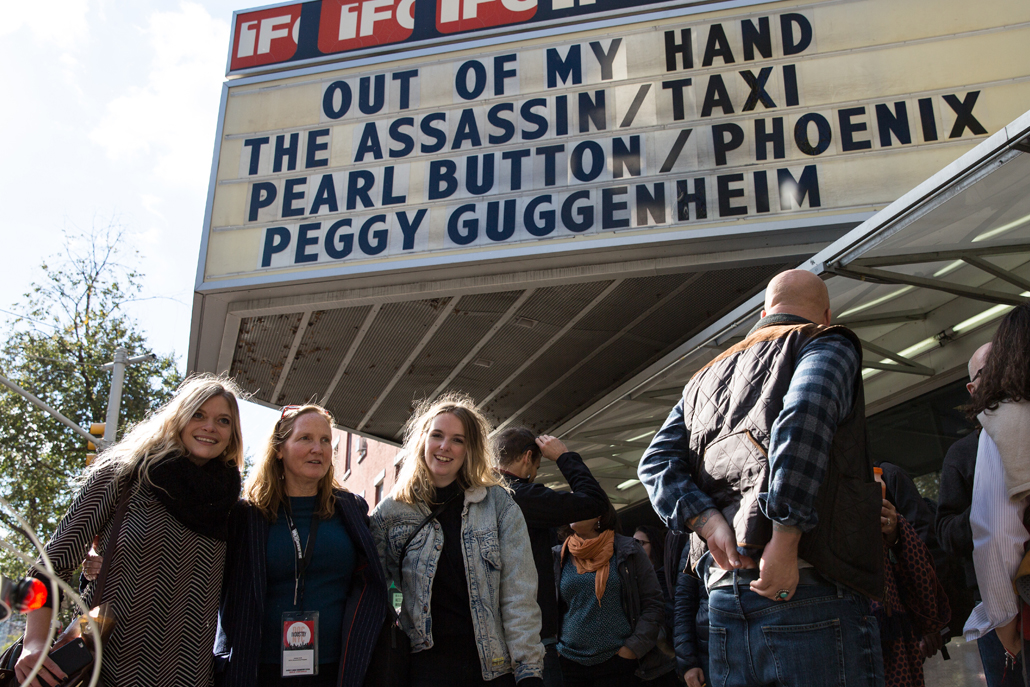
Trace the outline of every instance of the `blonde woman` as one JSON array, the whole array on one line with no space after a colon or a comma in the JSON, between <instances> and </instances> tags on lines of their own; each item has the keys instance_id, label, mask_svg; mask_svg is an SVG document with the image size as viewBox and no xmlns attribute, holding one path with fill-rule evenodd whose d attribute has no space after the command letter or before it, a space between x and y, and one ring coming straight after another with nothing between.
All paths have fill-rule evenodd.
<instances>
[{"instance_id":1,"label":"blonde woman","mask_svg":"<svg viewBox=\"0 0 1030 687\"><path fill-rule=\"evenodd\" d=\"M333 468L332 417L322 406L286 406L245 488L245 498L233 512L230 522L229 550L219 616L219 630L214 652L227 663L217 683L229 687L263 687L282 684L299 687L363 685L371 654L388 608L385 580L368 526L368 506L362 498L345 491L336 481ZM311 642L318 650L310 664L294 669L282 659L284 630L298 614L318 613L318 624Z\"/></svg>"},{"instance_id":2,"label":"blonde woman","mask_svg":"<svg viewBox=\"0 0 1030 687\"><path fill-rule=\"evenodd\" d=\"M540 612L536 600L537 577L524 518L494 470L489 424L468 397L449 395L419 409L407 425L403 467L391 495L376 508L372 518L372 533L387 574L404 593L400 621L412 643L411 687L542 686L544 650L540 642ZM419 525L431 514L436 515L419 530Z\"/></svg>"},{"instance_id":3,"label":"blonde woman","mask_svg":"<svg viewBox=\"0 0 1030 687\"><path fill-rule=\"evenodd\" d=\"M239 496L242 442L237 401L238 389L230 380L202 374L184 381L171 401L134 427L120 442L103 452L87 471L73 503L45 548L57 572L68 582L96 536L101 555L117 536L117 546L106 576L103 601L111 603L117 625L104 647L100 683L125 687L194 687L212 682L211 651L225 555L229 513ZM45 648L52 609L45 607L28 614L23 651L15 669L19 682L24 680ZM56 684L66 676L48 657L31 685L38 687ZM112 533L112 520L123 495L128 495L128 508L118 533ZM96 605L94 580L82 595L87 604Z\"/></svg>"}]
</instances>

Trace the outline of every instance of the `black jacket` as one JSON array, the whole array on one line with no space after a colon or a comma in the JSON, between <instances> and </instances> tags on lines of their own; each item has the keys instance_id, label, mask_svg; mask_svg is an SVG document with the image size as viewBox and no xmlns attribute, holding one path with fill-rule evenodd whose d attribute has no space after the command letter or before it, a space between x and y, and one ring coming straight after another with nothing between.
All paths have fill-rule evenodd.
<instances>
[{"instance_id":1,"label":"black jacket","mask_svg":"<svg viewBox=\"0 0 1030 687\"><path fill-rule=\"evenodd\" d=\"M269 523L254 506L240 500L230 516L228 546L215 645L216 662L224 664L224 670L216 678L216 684L225 687L254 687L257 678L266 587L266 557ZM336 683L338 687L356 687L364 682L365 673L387 612L387 587L374 542L370 533L367 503L359 496L343 491L336 493L335 517L341 518L358 554L358 558L344 611L340 670Z\"/></svg>"},{"instance_id":2,"label":"black jacket","mask_svg":"<svg viewBox=\"0 0 1030 687\"><path fill-rule=\"evenodd\" d=\"M972 563L973 541L969 519L979 436L979 432L972 432L950 446L944 459L940 474L939 497L935 526L938 544L945 552L962 561L966 576L966 583L971 588L976 588L976 578Z\"/></svg>"},{"instance_id":3,"label":"black jacket","mask_svg":"<svg viewBox=\"0 0 1030 687\"><path fill-rule=\"evenodd\" d=\"M577 453L567 451L557 459L557 466L571 487L571 492L556 491L545 486L505 473L501 473L514 492L512 496L522 512L527 525L534 561L538 575L538 601L542 616L541 639L557 636L558 615L551 549L557 542L552 528L599 516L607 510L607 496Z\"/></svg>"},{"instance_id":4,"label":"black jacket","mask_svg":"<svg viewBox=\"0 0 1030 687\"><path fill-rule=\"evenodd\" d=\"M681 572L676 579L674 606L674 642L678 673L680 677L692 668L701 668L704 672L705 676L709 676L708 653L709 625L708 610L708 594L703 581L689 572ZM689 566L689 540L683 548L679 564L682 571Z\"/></svg>"},{"instance_id":5,"label":"black jacket","mask_svg":"<svg viewBox=\"0 0 1030 687\"><path fill-rule=\"evenodd\" d=\"M674 669L675 663L672 657L665 654L658 645L659 641L667 642L664 631L664 600L657 576L650 561L641 546L635 539L616 534L614 540L614 553L617 569L622 585L622 608L634 632L624 644L640 658L636 675L643 680L651 680ZM561 579L561 544L552 549L553 573L554 579ZM568 605L561 599L559 587L556 592L559 610L558 638L561 634L561 622Z\"/></svg>"}]
</instances>

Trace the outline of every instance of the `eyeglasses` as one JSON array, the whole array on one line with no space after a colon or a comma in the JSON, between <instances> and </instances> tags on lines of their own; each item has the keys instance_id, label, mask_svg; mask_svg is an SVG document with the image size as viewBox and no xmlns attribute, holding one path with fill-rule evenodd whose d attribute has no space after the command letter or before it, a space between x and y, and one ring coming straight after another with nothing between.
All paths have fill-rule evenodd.
<instances>
[{"instance_id":1,"label":"eyeglasses","mask_svg":"<svg viewBox=\"0 0 1030 687\"><path fill-rule=\"evenodd\" d=\"M288 411L297 410L302 407L299 405L285 405L282 409L280 420L285 418Z\"/></svg>"}]
</instances>

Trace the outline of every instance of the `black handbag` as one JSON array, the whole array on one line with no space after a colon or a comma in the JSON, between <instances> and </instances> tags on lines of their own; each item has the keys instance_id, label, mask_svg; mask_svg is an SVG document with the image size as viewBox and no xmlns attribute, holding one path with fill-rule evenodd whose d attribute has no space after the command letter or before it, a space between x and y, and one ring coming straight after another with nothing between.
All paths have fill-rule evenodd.
<instances>
[{"instance_id":1,"label":"black handbag","mask_svg":"<svg viewBox=\"0 0 1030 687\"><path fill-rule=\"evenodd\" d=\"M398 613L393 610L392 606L388 606L384 621L366 673L365 687L407 687L410 683L410 658L411 650L410 639L400 626ZM403 562L410 544L418 532L441 513L451 500L462 493L457 494L435 508L410 534L402 547L398 564L399 574L403 574Z\"/></svg>"},{"instance_id":2,"label":"black handbag","mask_svg":"<svg viewBox=\"0 0 1030 687\"><path fill-rule=\"evenodd\" d=\"M99 603L90 614L100 627L101 641L105 641L113 630L115 621L109 610L109 604L103 603L103 593L110 562L116 554L118 538L130 498L130 489L126 488L120 498L112 524L111 543L104 556L100 571L96 579L95 600ZM15 666L21 655L24 639L24 634L0 656L0 687L18 687L19 683L15 671ZM93 635L89 633L84 619L79 619L62 633L55 644L70 641L81 633L91 654L96 654L92 645ZM81 687L90 683L94 662L87 665L69 675L58 687Z\"/></svg>"}]
</instances>

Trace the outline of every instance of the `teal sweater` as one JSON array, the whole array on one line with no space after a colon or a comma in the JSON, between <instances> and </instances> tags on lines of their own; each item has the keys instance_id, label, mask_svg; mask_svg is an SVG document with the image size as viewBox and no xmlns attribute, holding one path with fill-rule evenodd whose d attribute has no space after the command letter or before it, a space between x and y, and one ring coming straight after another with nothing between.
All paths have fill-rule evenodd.
<instances>
[{"instance_id":1,"label":"teal sweater","mask_svg":"<svg viewBox=\"0 0 1030 687\"><path fill-rule=\"evenodd\" d=\"M343 613L356 561L355 548L339 516L320 523L316 538L314 553L305 577L303 604L293 605L294 590L295 550L283 510L280 509L276 522L269 526L267 549L267 584L260 659L262 663L281 663L282 613L290 611L319 611L318 661L322 664L337 662L340 656ZM297 527L302 545L306 547L316 497L291 497L292 517Z\"/></svg>"}]
</instances>

